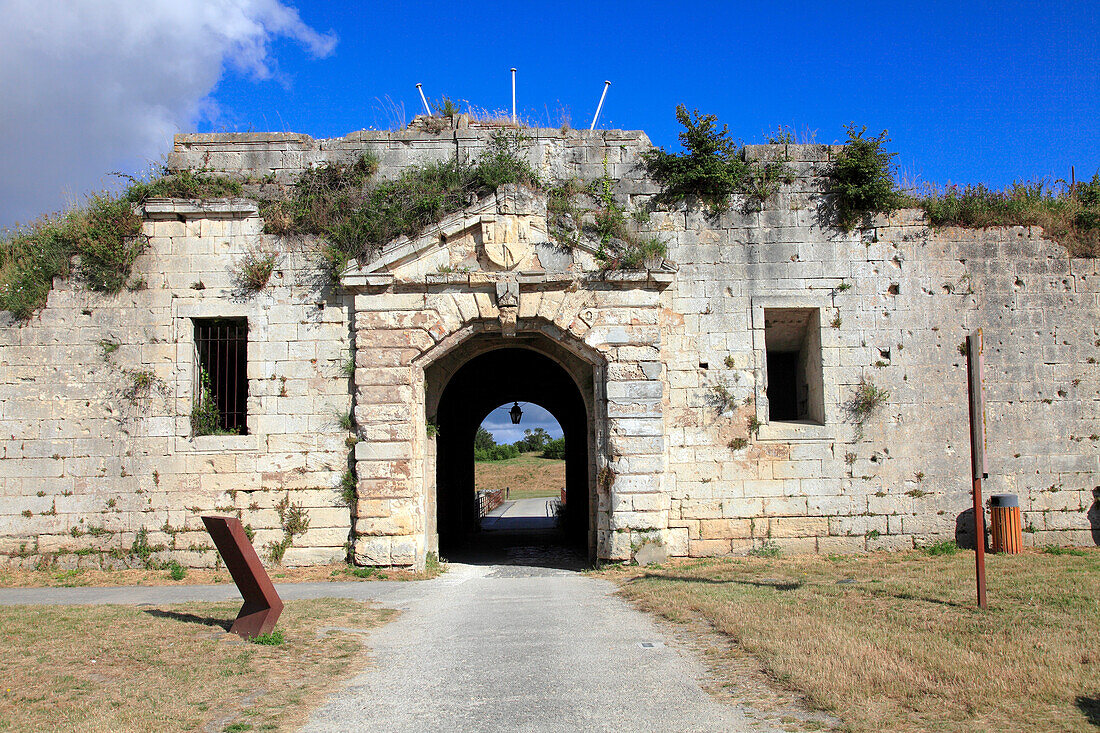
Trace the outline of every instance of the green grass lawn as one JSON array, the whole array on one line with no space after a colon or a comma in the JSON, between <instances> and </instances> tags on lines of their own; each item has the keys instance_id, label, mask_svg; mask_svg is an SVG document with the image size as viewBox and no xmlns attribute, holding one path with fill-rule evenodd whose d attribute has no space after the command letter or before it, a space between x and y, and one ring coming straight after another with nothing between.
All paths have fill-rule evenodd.
<instances>
[{"instance_id":1,"label":"green grass lawn","mask_svg":"<svg viewBox=\"0 0 1100 733\"><path fill-rule=\"evenodd\" d=\"M558 497L565 484L565 461L542 458L540 452L530 452L522 454L516 458L503 461L485 461L475 462L475 486L476 490L487 489L510 488L509 498L514 499L550 497Z\"/></svg>"}]
</instances>

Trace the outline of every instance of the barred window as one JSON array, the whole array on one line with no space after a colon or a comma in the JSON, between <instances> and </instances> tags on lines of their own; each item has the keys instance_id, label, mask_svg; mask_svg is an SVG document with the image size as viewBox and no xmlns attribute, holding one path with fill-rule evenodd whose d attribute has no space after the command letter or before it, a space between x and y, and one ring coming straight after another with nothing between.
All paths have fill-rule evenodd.
<instances>
[{"instance_id":1,"label":"barred window","mask_svg":"<svg viewBox=\"0 0 1100 733\"><path fill-rule=\"evenodd\" d=\"M193 434L247 434L247 344L248 326L246 318L193 318L195 351L195 402L192 415Z\"/></svg>"}]
</instances>

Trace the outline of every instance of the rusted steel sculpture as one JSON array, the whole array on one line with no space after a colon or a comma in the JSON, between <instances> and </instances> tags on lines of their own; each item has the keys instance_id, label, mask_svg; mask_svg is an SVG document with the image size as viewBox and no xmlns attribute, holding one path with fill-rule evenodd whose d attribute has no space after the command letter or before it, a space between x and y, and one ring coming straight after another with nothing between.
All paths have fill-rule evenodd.
<instances>
[{"instance_id":1,"label":"rusted steel sculpture","mask_svg":"<svg viewBox=\"0 0 1100 733\"><path fill-rule=\"evenodd\" d=\"M212 538L244 600L244 604L229 631L247 639L272 632L283 609L283 604L253 547L239 519L228 517L202 516L202 520Z\"/></svg>"}]
</instances>

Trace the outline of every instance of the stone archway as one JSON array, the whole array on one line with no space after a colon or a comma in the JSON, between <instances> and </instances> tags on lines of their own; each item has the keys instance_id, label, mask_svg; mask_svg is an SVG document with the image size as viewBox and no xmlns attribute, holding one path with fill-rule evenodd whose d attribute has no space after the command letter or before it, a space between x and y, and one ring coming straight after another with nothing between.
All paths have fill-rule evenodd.
<instances>
[{"instance_id":1,"label":"stone archway","mask_svg":"<svg viewBox=\"0 0 1100 733\"><path fill-rule=\"evenodd\" d=\"M603 393L606 367L600 353L577 342L569 349L540 331L526 330L522 329L511 339L490 331L475 332L425 367L425 411L439 432L427 451L425 476L428 552L457 546L477 528L477 512L474 500L472 446L474 434L486 415L499 404L511 401L536 401L553 415L565 433L567 449L566 502L563 518L564 539L591 559L596 557L597 526L608 526L606 503L601 518L596 485L598 456L605 455L605 403L595 397Z\"/></svg>"},{"instance_id":2,"label":"stone archway","mask_svg":"<svg viewBox=\"0 0 1100 733\"><path fill-rule=\"evenodd\" d=\"M425 272L426 268L462 249L444 226L443 233L391 245L371 265L347 270L340 282L354 294L355 394L354 413L359 439L354 449L357 497L352 512L351 548L355 563L370 565L422 566L428 553L437 550L436 444L428 421L435 419L442 388L458 369L478 355L508 346L533 350L562 367L585 396L590 545L600 560L629 560L633 547L658 541L673 554L686 553L686 533L669 528L670 495L667 487L664 416L665 381L661 345L661 292L672 280L672 271L590 273L567 263L559 271L493 270ZM546 262L557 262L555 245L545 243L540 251ZM539 265L533 253L528 264Z\"/></svg>"}]
</instances>

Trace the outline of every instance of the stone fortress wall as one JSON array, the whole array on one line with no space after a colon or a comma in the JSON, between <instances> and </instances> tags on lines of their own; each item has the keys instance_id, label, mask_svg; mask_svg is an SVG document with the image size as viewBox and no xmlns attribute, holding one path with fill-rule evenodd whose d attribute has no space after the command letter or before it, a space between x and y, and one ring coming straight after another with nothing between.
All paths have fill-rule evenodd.
<instances>
[{"instance_id":1,"label":"stone fortress wall","mask_svg":"<svg viewBox=\"0 0 1100 733\"><path fill-rule=\"evenodd\" d=\"M839 149L821 145L750 146L752 157L785 155L798 177L753 214L736 205L716 218L695 207L653 211L638 227L667 241L672 268L597 283L592 257L578 253L566 275L520 274L518 315L545 330L575 337L607 362L596 466L615 480L598 482L598 555L625 560L642 543L656 539L673 555L725 555L773 543L793 552L844 552L910 547L955 537L970 500L965 357L958 348L972 328L984 328L990 478L984 491L1019 494L1026 542L1093 545L1100 542L1099 482L1100 274L1096 261L1073 259L1036 229L930 230L915 211L903 211L848 234L831 227L824 169ZM304 508L310 527L285 552L288 565L340 561L417 566L431 548L429 503L423 496L425 442L387 417L424 387L414 360L461 330L505 318L494 290L509 273L407 274L401 293L388 283L335 288L323 281L312 241L264 235L256 206L248 200L151 202L144 213L149 247L134 269L145 286L109 297L58 281L44 309L28 323L0 327L0 563L32 565L45 556L64 565L126 564L135 542L152 548L154 558L198 567L216 562L198 515L214 511L239 513L260 547L282 540L279 502ZM331 141L290 134L179 135L168 165L248 177L254 188L290 183L306 167L375 152L387 177L409 164L477 155L490 133L461 123L452 129L356 133ZM248 436L192 436L189 417L196 384L191 318L248 317ZM610 178L624 210L644 209L659 189L637 167L650 141L640 132L527 130L529 160L546 180ZM772 420L766 388L769 350L799 349L797 419ZM231 271L246 253L259 247L281 253L276 275L262 292L250 296L235 285ZM890 394L863 422L848 408L861 379ZM340 477L356 467L360 500L341 506ZM407 359L390 336L424 342ZM339 421L354 406L358 427L350 433ZM393 369L371 361L392 346ZM354 376L344 366L355 346Z\"/></svg>"}]
</instances>

